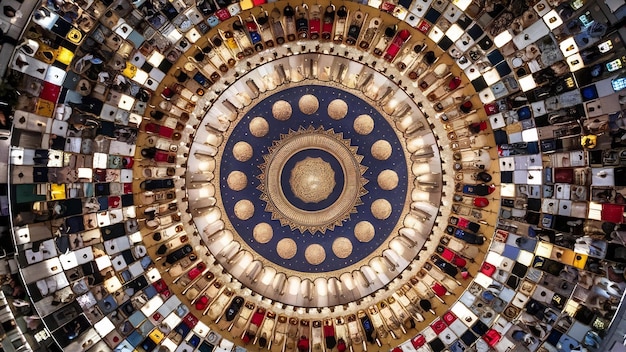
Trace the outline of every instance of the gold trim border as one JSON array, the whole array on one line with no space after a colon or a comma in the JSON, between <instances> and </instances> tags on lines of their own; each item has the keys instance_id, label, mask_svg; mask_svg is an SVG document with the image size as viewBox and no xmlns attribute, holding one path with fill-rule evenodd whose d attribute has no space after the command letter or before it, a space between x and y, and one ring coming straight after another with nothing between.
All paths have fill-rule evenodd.
<instances>
[{"instance_id":1,"label":"gold trim border","mask_svg":"<svg viewBox=\"0 0 626 352\"><path fill-rule=\"evenodd\" d=\"M363 176L367 168L359 163L364 157L357 154L358 147L350 145L350 140L343 139L343 134L310 126L281 135L279 141L275 141L264 156L265 162L261 167L262 173L258 176L261 183L257 188L262 192L261 199L267 203L265 211L272 213L272 220L279 220L282 226L288 226L293 230L298 230L302 233L309 231L312 235L319 231L323 233L343 224L352 214L357 212L356 206L363 204L359 198L367 193L363 186L369 182ZM308 149L318 149L329 153L340 163L344 177L343 188L337 202L324 209L316 211L307 211L293 206L286 197L281 187L281 175L287 161L298 152Z\"/></svg>"}]
</instances>

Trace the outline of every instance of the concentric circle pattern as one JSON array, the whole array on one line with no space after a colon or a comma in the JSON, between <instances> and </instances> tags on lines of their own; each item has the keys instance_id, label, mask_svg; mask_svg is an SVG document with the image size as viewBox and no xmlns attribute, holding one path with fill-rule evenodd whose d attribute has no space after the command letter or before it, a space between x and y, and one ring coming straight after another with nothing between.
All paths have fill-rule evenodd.
<instances>
[{"instance_id":1,"label":"concentric circle pattern","mask_svg":"<svg viewBox=\"0 0 626 352\"><path fill-rule=\"evenodd\" d=\"M258 189L262 192L261 199L267 202L266 210L272 213L272 217L278 219L282 225L287 225L294 229L298 228L301 232L308 231L313 234L318 231L323 233L328 229L332 229L336 226L341 226L343 221L347 219L350 213L356 212L355 207L361 204L361 196L366 193L364 186L367 181L363 176L366 168L359 163L363 157L356 154L356 148L349 145L349 141L343 140L331 130L309 128L288 134L285 138L270 148L261 167L262 172L259 178L262 182ZM324 182L326 183L315 188L323 188L323 193L311 194L310 183L313 174L317 175L314 183ZM313 160L321 164L314 170L310 169L314 165L304 166ZM309 193L310 197L305 197L303 193Z\"/></svg>"},{"instance_id":2,"label":"concentric circle pattern","mask_svg":"<svg viewBox=\"0 0 626 352\"><path fill-rule=\"evenodd\" d=\"M0 349L7 351L310 352L330 351L453 352L616 352L623 343L626 281L625 172L626 56L624 22L626 6L619 1L563 0L519 1L437 0L289 3L285 1L90 0L24 1L5 0L0 15L0 135L6 186L0 195L2 230L0 237Z\"/></svg>"},{"instance_id":3,"label":"concentric circle pattern","mask_svg":"<svg viewBox=\"0 0 626 352\"><path fill-rule=\"evenodd\" d=\"M380 246L394 237L402 225L400 219L407 210L403 205L413 188L405 175L408 170L404 139L397 136L389 117L385 117L373 107L366 96L358 97L362 93L339 86L330 88L312 83L304 87L295 87L269 92L241 113L223 146L220 167L221 182L214 181L220 190L224 213L237 236L250 252L261 256L275 265L277 271L299 272L299 276L309 273L351 271L350 267L381 251ZM354 130L354 121L365 114L378 125L377 135L363 136ZM378 236L362 241L355 236L355 226L364 220L378 228ZM272 238L266 241L250 240L250 229L257 229L260 223L271 225ZM236 149L245 140L253 146L253 157L244 161L234 156ZM333 248L336 238L341 235L349 243L351 255L335 255ZM246 137L260 119L268 123L270 133L261 137ZM379 186L377 179L392 171L396 177L394 192ZM275 115L277 106L292 112L289 119L265 119L261 112L270 111ZM234 187L233 175L245 174L250 175L245 188ZM380 149L387 160L395 165L393 170L387 169L377 162L376 153ZM248 200L256 200L257 204L254 215L249 217L251 207L243 207ZM338 105L342 116L340 120L329 115ZM285 248L296 251L295 255L284 255Z\"/></svg>"}]
</instances>

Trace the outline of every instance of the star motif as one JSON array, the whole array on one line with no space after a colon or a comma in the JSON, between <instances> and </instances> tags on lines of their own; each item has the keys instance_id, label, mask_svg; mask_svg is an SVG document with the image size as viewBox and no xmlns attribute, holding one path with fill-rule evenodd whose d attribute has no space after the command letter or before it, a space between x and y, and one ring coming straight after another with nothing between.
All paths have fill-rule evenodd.
<instances>
[{"instance_id":1,"label":"star motif","mask_svg":"<svg viewBox=\"0 0 626 352\"><path fill-rule=\"evenodd\" d=\"M258 176L260 183L257 188L261 193L260 199L266 203L265 211L271 213L272 220L278 220L282 226L289 226L292 231L297 229L301 233L307 231L313 234L320 231L323 235L327 230L333 230L349 219L352 214L357 212L357 207L362 204L361 197L367 193L365 186L368 182L364 175L368 167L361 165L364 156L357 154L358 147L351 145L351 140L343 138L343 133L337 132L332 129L326 130L322 127L316 128L312 126L305 128L301 126L297 131L291 130L286 134L281 134L279 140L273 141L267 153L263 155L264 162L258 166L262 172ZM348 197L352 199L341 199L336 202L345 206L335 206L336 204L329 206L330 211L324 212L317 218L321 221L314 223L303 223L299 214L304 211L291 211L280 198L274 195L276 191L272 186L268 176L269 168L279 152L294 140L302 139L319 138L320 135L324 140L329 141L334 145L325 148L342 148L347 152L348 158L343 158L340 162L344 168L354 168L353 172L357 177L345 179L349 184L350 188L355 188L355 192L342 193L341 198Z\"/></svg>"}]
</instances>

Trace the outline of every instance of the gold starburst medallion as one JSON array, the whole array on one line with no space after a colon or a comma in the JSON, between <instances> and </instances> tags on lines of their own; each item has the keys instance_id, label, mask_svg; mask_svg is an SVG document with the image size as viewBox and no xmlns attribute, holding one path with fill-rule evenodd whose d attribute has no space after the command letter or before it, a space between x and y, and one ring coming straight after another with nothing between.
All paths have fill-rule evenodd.
<instances>
[{"instance_id":1,"label":"gold starburst medallion","mask_svg":"<svg viewBox=\"0 0 626 352\"><path fill-rule=\"evenodd\" d=\"M279 220L282 226L287 226L302 233L307 231L313 234L317 232L323 233L343 224L352 214L357 212L357 206L362 204L361 197L367 193L365 186L368 181L363 175L368 168L361 164L363 156L357 154L358 146L352 146L350 140L343 138L343 133L337 133L332 129L326 130L322 127L309 126L308 128L301 127L296 131L291 130L286 134L281 134L279 140L274 141L263 156L264 161L259 167L262 173L257 177L260 181L261 200L267 203L264 210L272 214L272 219ZM299 164L289 183L281 182L281 177L289 159L297 153L315 148L329 154L341 165L341 170L332 170L343 174L343 183L333 187L339 187L337 199L331 204L321 209L313 210L303 209L290 202L283 188L288 183L295 194L308 194L307 199L314 201L324 200L330 195L326 185L319 185L327 176L331 178L330 172L322 172L329 165L316 159L306 159L306 164ZM321 164L319 169L307 167L307 163L311 165L315 163Z\"/></svg>"}]
</instances>

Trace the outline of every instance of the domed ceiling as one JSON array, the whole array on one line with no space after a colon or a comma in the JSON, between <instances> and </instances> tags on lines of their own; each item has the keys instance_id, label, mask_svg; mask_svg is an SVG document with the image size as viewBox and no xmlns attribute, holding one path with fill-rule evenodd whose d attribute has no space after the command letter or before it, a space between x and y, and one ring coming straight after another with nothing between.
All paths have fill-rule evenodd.
<instances>
[{"instance_id":1,"label":"domed ceiling","mask_svg":"<svg viewBox=\"0 0 626 352\"><path fill-rule=\"evenodd\" d=\"M507 350L565 352L599 348L613 337L609 332L626 288L623 179L624 92L624 5L613 1L491 1L309 2L131 1L93 0L3 4L7 27L1 53L10 57L4 85L20 94L4 94L12 113L9 158L9 210L17 264L13 279L23 290L6 294L31 324L18 329L20 340L33 348L54 346L69 351L346 351L424 351Z\"/></svg>"}]
</instances>

